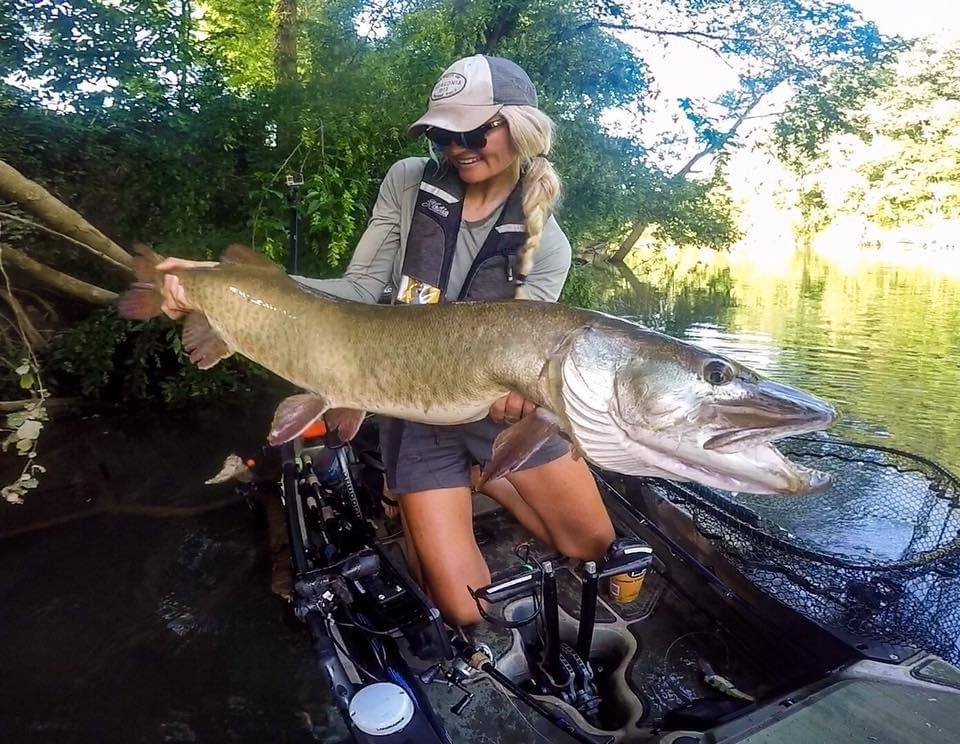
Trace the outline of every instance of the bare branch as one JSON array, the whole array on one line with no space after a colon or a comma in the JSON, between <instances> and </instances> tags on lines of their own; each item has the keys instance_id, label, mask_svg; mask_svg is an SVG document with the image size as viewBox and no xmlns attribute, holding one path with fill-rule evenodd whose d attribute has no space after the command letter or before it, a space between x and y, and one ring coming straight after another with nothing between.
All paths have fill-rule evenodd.
<instances>
[{"instance_id":1,"label":"bare branch","mask_svg":"<svg viewBox=\"0 0 960 744\"><path fill-rule=\"evenodd\" d=\"M99 258L107 258L125 267L131 267L132 257L118 245L107 237L75 211L66 205L37 183L25 177L4 161L0 160L0 195L13 200L25 210L63 234L72 238Z\"/></svg>"},{"instance_id":2,"label":"bare branch","mask_svg":"<svg viewBox=\"0 0 960 744\"><path fill-rule=\"evenodd\" d=\"M33 228L41 230L73 243L88 250L94 250L90 246L78 240L39 223L18 216L7 212L0 212L0 218L5 218L20 222ZM93 251L97 256L102 259L121 269L127 269L127 266L115 260L109 256Z\"/></svg>"},{"instance_id":3,"label":"bare branch","mask_svg":"<svg viewBox=\"0 0 960 744\"><path fill-rule=\"evenodd\" d=\"M33 347L37 349L42 349L46 344L46 340L43 336L36 328L24 310L22 305L13 293L4 289L0 289L0 300L4 301L8 304L16 319L18 328L26 341Z\"/></svg>"},{"instance_id":4,"label":"bare branch","mask_svg":"<svg viewBox=\"0 0 960 744\"><path fill-rule=\"evenodd\" d=\"M597 21L595 25L605 28L616 30L633 30L653 35L662 36L670 36L692 40L695 38L704 39L715 41L732 42L739 41L738 37L730 37L693 30L671 30L651 28L634 24L621 24Z\"/></svg>"},{"instance_id":5,"label":"bare branch","mask_svg":"<svg viewBox=\"0 0 960 744\"><path fill-rule=\"evenodd\" d=\"M7 244L0 243L0 255L4 261L8 262L46 284L72 297L97 305L106 305L115 301L119 297L116 293L88 283L58 271L36 261L20 251Z\"/></svg>"}]
</instances>

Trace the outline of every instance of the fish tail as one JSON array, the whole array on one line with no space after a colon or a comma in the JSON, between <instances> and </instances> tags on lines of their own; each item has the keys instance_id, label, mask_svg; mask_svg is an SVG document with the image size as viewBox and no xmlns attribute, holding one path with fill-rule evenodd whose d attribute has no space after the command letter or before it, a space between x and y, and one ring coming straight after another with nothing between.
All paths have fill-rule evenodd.
<instances>
[{"instance_id":1,"label":"fish tail","mask_svg":"<svg viewBox=\"0 0 960 744\"><path fill-rule=\"evenodd\" d=\"M136 279L127 290L120 295L117 305L119 314L125 318L136 320L147 320L161 314L162 296L160 289L162 282L162 277L155 267L162 259L147 245L140 243L134 245L133 269Z\"/></svg>"}]
</instances>

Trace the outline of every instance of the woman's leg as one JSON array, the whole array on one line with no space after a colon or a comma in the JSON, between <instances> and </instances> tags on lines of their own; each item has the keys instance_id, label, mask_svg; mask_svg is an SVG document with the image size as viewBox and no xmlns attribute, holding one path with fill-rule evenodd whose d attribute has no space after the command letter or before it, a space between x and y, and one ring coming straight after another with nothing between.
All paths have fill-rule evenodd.
<instances>
[{"instance_id":1,"label":"woman's leg","mask_svg":"<svg viewBox=\"0 0 960 744\"><path fill-rule=\"evenodd\" d=\"M490 583L490 572L474 538L472 518L472 505L470 489L464 486L403 493L399 499L408 548L408 558L414 555L419 568L421 585L437 606L447 623L455 626L476 624L482 620L475 603L467 590L468 586L477 589Z\"/></svg>"},{"instance_id":2,"label":"woman's leg","mask_svg":"<svg viewBox=\"0 0 960 744\"><path fill-rule=\"evenodd\" d=\"M412 539L402 509L398 506L400 510L400 518L403 531L404 541L404 553L406 562L408 569L416 582L426 591L418 554Z\"/></svg>"},{"instance_id":3,"label":"woman's leg","mask_svg":"<svg viewBox=\"0 0 960 744\"><path fill-rule=\"evenodd\" d=\"M511 473L507 477L523 499L540 518L555 549L564 555L581 560L597 560L603 555L615 537L615 532L590 469L583 460L576 460L568 453L544 464Z\"/></svg>"},{"instance_id":4,"label":"woman's leg","mask_svg":"<svg viewBox=\"0 0 960 744\"><path fill-rule=\"evenodd\" d=\"M520 495L516 489L506 477L487 482L479 491L490 497L512 514L517 521L541 543L552 549L556 549L552 542L549 532L540 517ZM474 485L480 480L480 466L472 466L471 471L471 481Z\"/></svg>"}]
</instances>

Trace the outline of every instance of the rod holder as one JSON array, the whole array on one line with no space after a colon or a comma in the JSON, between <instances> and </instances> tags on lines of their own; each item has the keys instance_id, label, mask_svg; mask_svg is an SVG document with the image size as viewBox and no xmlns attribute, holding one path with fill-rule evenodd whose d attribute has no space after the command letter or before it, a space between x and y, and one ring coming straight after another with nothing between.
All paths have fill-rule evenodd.
<instances>
[{"instance_id":1,"label":"rod holder","mask_svg":"<svg viewBox=\"0 0 960 744\"><path fill-rule=\"evenodd\" d=\"M596 561L587 561L583 567L583 573L580 612L580 618L577 641L577 653L584 663L589 663L592 644L592 640L595 624L599 577Z\"/></svg>"}]
</instances>

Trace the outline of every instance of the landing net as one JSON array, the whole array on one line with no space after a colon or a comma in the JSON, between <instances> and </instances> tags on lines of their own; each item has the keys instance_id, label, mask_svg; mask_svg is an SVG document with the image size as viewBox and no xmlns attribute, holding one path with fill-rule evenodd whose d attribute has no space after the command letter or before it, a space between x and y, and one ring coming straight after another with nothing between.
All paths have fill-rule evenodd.
<instances>
[{"instance_id":1,"label":"landing net","mask_svg":"<svg viewBox=\"0 0 960 744\"><path fill-rule=\"evenodd\" d=\"M833 481L828 490L813 495L786 497L734 494L698 485L652 481L652 487L669 500L681 503L691 512L698 527L760 588L818 623L867 641L928 650L955 664L960 663L960 481L936 463L896 449L820 437L798 437L779 442L777 447L795 462L833 474Z\"/></svg>"}]
</instances>

